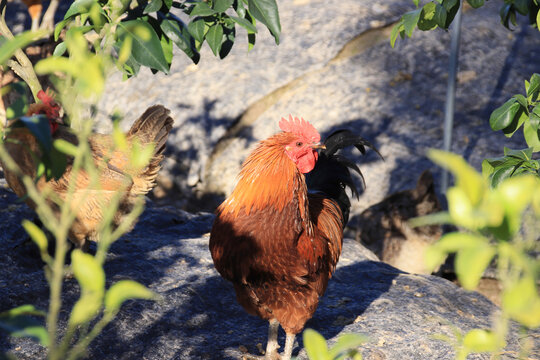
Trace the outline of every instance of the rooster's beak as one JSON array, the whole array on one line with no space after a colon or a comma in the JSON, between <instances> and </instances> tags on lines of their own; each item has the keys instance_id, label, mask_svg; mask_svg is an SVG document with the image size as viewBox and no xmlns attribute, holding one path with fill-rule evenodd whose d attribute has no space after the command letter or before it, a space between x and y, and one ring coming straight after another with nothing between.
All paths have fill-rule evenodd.
<instances>
[{"instance_id":1,"label":"rooster's beak","mask_svg":"<svg viewBox=\"0 0 540 360\"><path fill-rule=\"evenodd\" d=\"M326 146L325 145L320 143L315 143L317 144L313 144L310 146L314 149L324 149L322 150L326 149Z\"/></svg>"}]
</instances>

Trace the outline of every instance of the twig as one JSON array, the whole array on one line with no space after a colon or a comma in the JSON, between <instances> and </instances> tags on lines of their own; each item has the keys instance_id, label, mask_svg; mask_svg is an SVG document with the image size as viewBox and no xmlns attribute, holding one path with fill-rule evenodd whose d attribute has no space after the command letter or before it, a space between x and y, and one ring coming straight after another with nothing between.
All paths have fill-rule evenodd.
<instances>
[{"instance_id":1,"label":"twig","mask_svg":"<svg viewBox=\"0 0 540 360\"><path fill-rule=\"evenodd\" d=\"M26 54L21 50L21 49L17 49L14 55L18 62L12 61L8 62L8 66L14 70L27 84L29 86L36 101L38 100L37 93L42 89L41 85L33 68L33 66ZM5 7L0 15L0 35L4 36L6 39L10 40L14 38L13 34L7 26L5 19Z\"/></svg>"}]
</instances>

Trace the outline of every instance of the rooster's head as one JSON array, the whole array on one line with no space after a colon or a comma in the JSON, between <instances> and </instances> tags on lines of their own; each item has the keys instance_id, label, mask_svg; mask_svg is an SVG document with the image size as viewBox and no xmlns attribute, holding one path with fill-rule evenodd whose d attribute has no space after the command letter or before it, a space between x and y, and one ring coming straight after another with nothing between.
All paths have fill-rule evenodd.
<instances>
[{"instance_id":1,"label":"rooster's head","mask_svg":"<svg viewBox=\"0 0 540 360\"><path fill-rule=\"evenodd\" d=\"M287 134L286 141L284 148L286 154L296 165L301 173L308 173L313 169L318 158L317 149L325 147L320 142L320 135L313 126L313 125L303 119L289 115L289 119L282 118L279 123L279 126L282 131Z\"/></svg>"}]
</instances>

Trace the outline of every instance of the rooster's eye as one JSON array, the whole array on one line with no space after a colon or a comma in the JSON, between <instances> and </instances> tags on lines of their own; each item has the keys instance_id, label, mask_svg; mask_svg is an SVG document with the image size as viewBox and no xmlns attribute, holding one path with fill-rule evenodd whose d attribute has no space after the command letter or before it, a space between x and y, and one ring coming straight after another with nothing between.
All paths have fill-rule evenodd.
<instances>
[{"instance_id":1,"label":"rooster's eye","mask_svg":"<svg viewBox=\"0 0 540 360\"><path fill-rule=\"evenodd\" d=\"M303 146L303 143L301 142L296 142L296 146L299 147Z\"/></svg>"}]
</instances>

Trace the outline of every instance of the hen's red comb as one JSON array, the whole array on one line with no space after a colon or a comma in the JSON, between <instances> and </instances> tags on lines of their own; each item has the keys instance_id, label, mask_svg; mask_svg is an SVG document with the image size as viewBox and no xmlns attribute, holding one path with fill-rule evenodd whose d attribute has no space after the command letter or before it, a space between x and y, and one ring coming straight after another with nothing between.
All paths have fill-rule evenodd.
<instances>
[{"instance_id":1,"label":"hen's red comb","mask_svg":"<svg viewBox=\"0 0 540 360\"><path fill-rule=\"evenodd\" d=\"M281 118L279 125L280 129L285 132L290 132L306 138L314 142L320 142L320 135L313 125L306 121L302 118L294 117L291 115L289 115L289 119Z\"/></svg>"}]
</instances>

